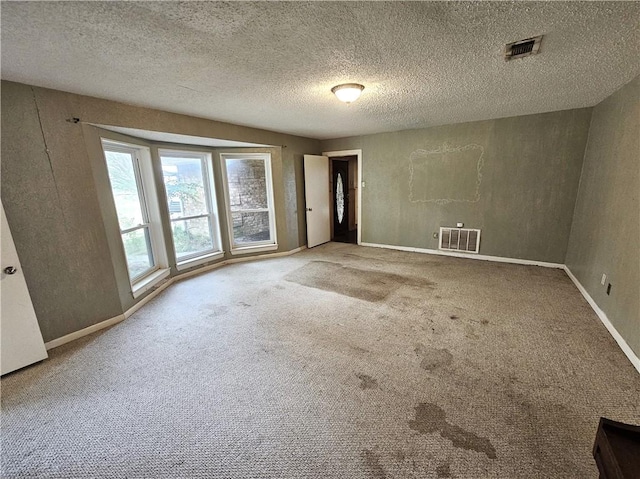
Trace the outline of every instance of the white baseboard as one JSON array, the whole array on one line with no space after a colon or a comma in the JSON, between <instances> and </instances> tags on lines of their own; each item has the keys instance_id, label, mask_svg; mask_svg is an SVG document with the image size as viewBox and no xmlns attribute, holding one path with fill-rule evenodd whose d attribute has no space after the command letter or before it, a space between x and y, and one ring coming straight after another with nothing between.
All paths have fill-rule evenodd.
<instances>
[{"instance_id":1,"label":"white baseboard","mask_svg":"<svg viewBox=\"0 0 640 479\"><path fill-rule=\"evenodd\" d=\"M169 278L165 281L161 283L151 292L122 314L95 324L88 327L50 341L45 344L46 349L49 350L111 326L123 321L131 316L138 310L175 282L193 276L230 264L292 255L306 249L306 245L305 245L289 251L238 258L233 258L180 274Z\"/></svg>"},{"instance_id":2,"label":"white baseboard","mask_svg":"<svg viewBox=\"0 0 640 479\"><path fill-rule=\"evenodd\" d=\"M566 265L565 264L564 270L587 301L603 324L607 329L627 357L640 374L640 359L634 352L624 339L619 333L606 315Z\"/></svg>"},{"instance_id":3,"label":"white baseboard","mask_svg":"<svg viewBox=\"0 0 640 479\"><path fill-rule=\"evenodd\" d=\"M522 259L502 257L465 253L453 252L422 248L408 247L364 242L360 245L371 247L390 249L402 251L413 252L443 256L447 256L487 261L508 263L539 266L543 267L552 268L564 269L564 264Z\"/></svg>"},{"instance_id":4,"label":"white baseboard","mask_svg":"<svg viewBox=\"0 0 640 479\"><path fill-rule=\"evenodd\" d=\"M538 266L563 269L587 301L634 367L640 374L640 359L621 336L605 314L566 265L562 264L510 258L452 252L445 252L437 250L389 245L370 243L361 243L362 246L390 249L405 251L489 261ZM306 249L305 245L290 251L281 252L243 258L233 258L177 275L168 279L128 310L122 314L45 343L45 348L49 350L116 324L123 321L132 315L139 309L176 281L182 280L226 265L248 261L287 256L294 254Z\"/></svg>"},{"instance_id":5,"label":"white baseboard","mask_svg":"<svg viewBox=\"0 0 640 479\"><path fill-rule=\"evenodd\" d=\"M103 329L124 321L126 314L122 314L115 317L108 319L85 328L45 343L45 348L49 350L70 342Z\"/></svg>"},{"instance_id":6,"label":"white baseboard","mask_svg":"<svg viewBox=\"0 0 640 479\"><path fill-rule=\"evenodd\" d=\"M125 320L131 316L139 309L150 301L171 285L174 281L174 278L168 277L162 282L157 285L152 289L150 293L145 296L139 301L126 311L124 313Z\"/></svg>"},{"instance_id":7,"label":"white baseboard","mask_svg":"<svg viewBox=\"0 0 640 479\"><path fill-rule=\"evenodd\" d=\"M565 264L553 263L519 259L473 254L469 254L428 249L390 245L371 243L361 243L362 246L382 248L404 251L456 257L489 261L538 266L563 269L567 274L584 297L627 357L640 374L640 359L629 346L610 321L606 315L589 294Z\"/></svg>"},{"instance_id":8,"label":"white baseboard","mask_svg":"<svg viewBox=\"0 0 640 479\"><path fill-rule=\"evenodd\" d=\"M213 270L227 265L232 264L250 261L255 261L265 259L269 259L291 255L302 251L308 247L304 245L289 251L264 254L256 256L238 257L232 258L213 264L177 275L171 278L171 282L181 280Z\"/></svg>"}]
</instances>

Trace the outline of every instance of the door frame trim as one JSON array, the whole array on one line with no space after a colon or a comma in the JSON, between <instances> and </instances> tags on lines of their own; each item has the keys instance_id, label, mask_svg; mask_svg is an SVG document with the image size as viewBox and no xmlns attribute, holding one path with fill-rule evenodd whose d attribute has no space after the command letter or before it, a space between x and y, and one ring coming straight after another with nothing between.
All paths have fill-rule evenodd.
<instances>
[{"instance_id":1,"label":"door frame trim","mask_svg":"<svg viewBox=\"0 0 640 479\"><path fill-rule=\"evenodd\" d=\"M362 149L354 149L352 150L346 150L323 152L322 155L327 157L331 160L332 157L357 156L357 181L358 187L357 192L358 206L356 214L357 216L357 244L362 245Z\"/></svg>"}]
</instances>

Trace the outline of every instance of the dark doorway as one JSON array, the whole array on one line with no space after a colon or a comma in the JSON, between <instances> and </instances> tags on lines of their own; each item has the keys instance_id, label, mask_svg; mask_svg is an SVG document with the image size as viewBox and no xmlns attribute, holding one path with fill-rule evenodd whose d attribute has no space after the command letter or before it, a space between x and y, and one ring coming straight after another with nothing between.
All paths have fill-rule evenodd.
<instances>
[{"instance_id":1,"label":"dark doorway","mask_svg":"<svg viewBox=\"0 0 640 479\"><path fill-rule=\"evenodd\" d=\"M354 214L353 201L355 201L355 196L352 185L353 179L350 174L350 170L349 159L333 159L331 164L332 176L333 230L333 241L352 243L356 243L357 233L354 222L355 218L350 218Z\"/></svg>"}]
</instances>

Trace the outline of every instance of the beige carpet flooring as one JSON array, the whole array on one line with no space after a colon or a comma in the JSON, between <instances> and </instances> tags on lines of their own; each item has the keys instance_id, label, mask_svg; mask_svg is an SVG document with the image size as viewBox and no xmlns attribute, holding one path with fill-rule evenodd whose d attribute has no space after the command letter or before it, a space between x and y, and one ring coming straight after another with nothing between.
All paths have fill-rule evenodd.
<instances>
[{"instance_id":1,"label":"beige carpet flooring","mask_svg":"<svg viewBox=\"0 0 640 479\"><path fill-rule=\"evenodd\" d=\"M344 244L328 244L290 257L231 265L177 283L121 324L51 351L50 360L2 378L2 478L92 478L597 478L591 451L600 415L626 422L640 422L640 377L564 272L559 270L391 251Z\"/></svg>"}]
</instances>

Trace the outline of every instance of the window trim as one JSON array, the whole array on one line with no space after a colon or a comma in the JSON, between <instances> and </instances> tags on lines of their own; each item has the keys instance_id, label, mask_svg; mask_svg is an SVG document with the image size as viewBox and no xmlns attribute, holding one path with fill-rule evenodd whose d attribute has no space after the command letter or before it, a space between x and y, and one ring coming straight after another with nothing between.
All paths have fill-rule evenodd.
<instances>
[{"instance_id":1,"label":"window trim","mask_svg":"<svg viewBox=\"0 0 640 479\"><path fill-rule=\"evenodd\" d=\"M224 257L224 253L221 238L220 218L216 195L215 176L213 169L212 153L204 151L184 150L173 148L163 148L159 147L157 153L161 171L163 166L162 157L187 158L199 159L201 163L206 205L209 212L203 214L187 216L180 218L171 218L170 212L168 216L169 228L176 265L178 271ZM172 226L175 221L183 221L191 219L204 218L209 218L209 228L212 241L212 248L178 258L174 240ZM163 198L168 210L169 206L166 185L164 181L164 172L162 172Z\"/></svg>"},{"instance_id":2,"label":"window trim","mask_svg":"<svg viewBox=\"0 0 640 479\"><path fill-rule=\"evenodd\" d=\"M109 183L109 189L118 227L119 235L126 271L134 298L138 297L169 275L169 269L158 202L158 198L153 171L150 148L142 145L117 141L101 136L100 140L103 157ZM128 228L122 229L120 224L108 170L106 154L107 151L112 151L130 154L134 160L132 161L141 211L144 223ZM137 276L132 277L129 269L129 265L124 246L123 235L141 229L145 229L149 232L148 241L153 262L153 266Z\"/></svg>"},{"instance_id":3,"label":"window trim","mask_svg":"<svg viewBox=\"0 0 640 479\"><path fill-rule=\"evenodd\" d=\"M222 179L224 194L225 208L227 219L227 229L229 240L230 253L233 255L278 250L274 195L272 174L271 153L267 152L261 153L245 153L219 152ZM267 211L269 215L269 226L270 236L269 240L248 243L236 244L234 240L233 227L233 222L228 182L228 174L226 165L227 159L236 160L254 160L259 159L264 161L265 165L265 179L267 202L267 208L253 208L241 211L244 212L260 212Z\"/></svg>"}]
</instances>

